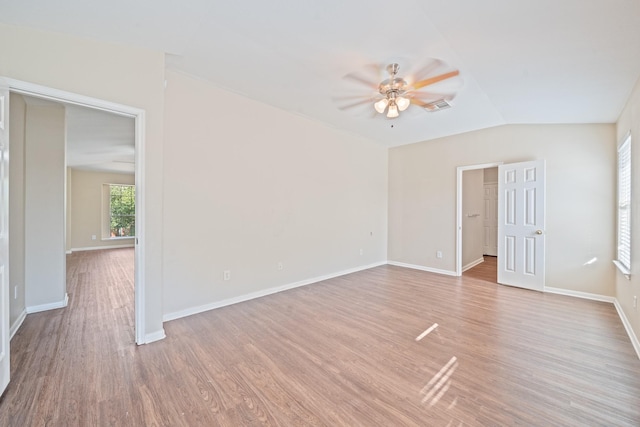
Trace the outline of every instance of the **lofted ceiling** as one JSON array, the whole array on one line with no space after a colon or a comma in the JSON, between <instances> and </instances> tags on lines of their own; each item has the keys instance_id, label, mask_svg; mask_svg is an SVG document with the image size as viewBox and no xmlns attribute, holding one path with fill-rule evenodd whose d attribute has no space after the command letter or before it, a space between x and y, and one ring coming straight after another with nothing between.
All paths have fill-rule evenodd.
<instances>
[{"instance_id":1,"label":"lofted ceiling","mask_svg":"<svg viewBox=\"0 0 640 427\"><path fill-rule=\"evenodd\" d=\"M180 2L165 0L112 0L107 2L24 0L0 0L0 22L71 34L94 39L165 51L167 68L203 78L220 87L389 146L405 144L504 124L525 123L615 123L640 74L640 0L486 0L413 0L379 1L302 0L236 1L187 0ZM373 106L340 110L335 98L354 94L373 95L371 88L343 79L345 75L394 62L400 63L400 74L423 67L431 58L438 58L460 71L463 84L449 109L430 113L413 105L396 120L372 115Z\"/></svg>"}]
</instances>

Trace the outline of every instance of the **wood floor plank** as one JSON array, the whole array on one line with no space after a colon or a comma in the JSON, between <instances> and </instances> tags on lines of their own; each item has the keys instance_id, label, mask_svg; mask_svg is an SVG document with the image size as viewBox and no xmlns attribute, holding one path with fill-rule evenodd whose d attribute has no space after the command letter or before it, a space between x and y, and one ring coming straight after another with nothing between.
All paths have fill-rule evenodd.
<instances>
[{"instance_id":1,"label":"wood floor plank","mask_svg":"<svg viewBox=\"0 0 640 427\"><path fill-rule=\"evenodd\" d=\"M147 346L135 346L133 326L133 250L127 249L72 253L67 260L69 304L68 308L29 315L11 343L12 382L0 402L0 426L264 426L640 426L640 363L613 305L496 285L495 258L490 258L457 278L391 266L379 267L166 323L167 339Z\"/></svg>"}]
</instances>

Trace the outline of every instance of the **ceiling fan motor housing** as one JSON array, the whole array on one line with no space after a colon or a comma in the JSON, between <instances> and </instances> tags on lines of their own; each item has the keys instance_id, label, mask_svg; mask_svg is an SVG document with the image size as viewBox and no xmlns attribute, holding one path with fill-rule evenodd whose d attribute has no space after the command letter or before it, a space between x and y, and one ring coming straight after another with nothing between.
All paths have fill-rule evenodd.
<instances>
[{"instance_id":1,"label":"ceiling fan motor housing","mask_svg":"<svg viewBox=\"0 0 640 427\"><path fill-rule=\"evenodd\" d=\"M407 87L407 82L403 79L396 76L400 67L395 63L390 65L386 68L390 75L390 78L387 79L380 83L378 89L380 94L388 96L392 93L396 95L402 95L406 91Z\"/></svg>"}]
</instances>

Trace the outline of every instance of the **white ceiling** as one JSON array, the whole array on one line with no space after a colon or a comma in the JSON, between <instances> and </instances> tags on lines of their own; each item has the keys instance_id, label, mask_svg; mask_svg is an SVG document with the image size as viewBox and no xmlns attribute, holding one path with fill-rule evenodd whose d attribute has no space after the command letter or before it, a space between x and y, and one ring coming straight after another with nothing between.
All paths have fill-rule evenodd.
<instances>
[{"instance_id":1,"label":"white ceiling","mask_svg":"<svg viewBox=\"0 0 640 427\"><path fill-rule=\"evenodd\" d=\"M135 119L84 107L68 105L66 109L67 143L67 165L74 168L87 170L120 173L135 173Z\"/></svg>"},{"instance_id":2,"label":"white ceiling","mask_svg":"<svg viewBox=\"0 0 640 427\"><path fill-rule=\"evenodd\" d=\"M640 73L640 0L484 0L408 0L384 1L304 0L238 1L184 0L180 2L165 0L111 0L107 2L26 0L0 0L0 22L28 26L96 39L162 50L167 53L167 67L207 79L216 85L343 130L394 146L509 123L615 123ZM335 98L347 95L373 93L365 87L342 78L349 73L364 73L368 65L399 62L402 76L427 64L430 58L438 58L461 71L462 86L450 109L429 113L413 106L396 120L372 116L370 106L343 111L338 108Z\"/></svg>"}]
</instances>

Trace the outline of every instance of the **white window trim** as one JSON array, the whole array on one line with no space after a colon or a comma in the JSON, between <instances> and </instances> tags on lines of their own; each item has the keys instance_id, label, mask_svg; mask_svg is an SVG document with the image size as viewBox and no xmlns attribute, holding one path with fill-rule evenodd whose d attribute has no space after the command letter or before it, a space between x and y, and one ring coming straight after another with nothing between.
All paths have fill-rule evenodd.
<instances>
[{"instance_id":1,"label":"white window trim","mask_svg":"<svg viewBox=\"0 0 640 427\"><path fill-rule=\"evenodd\" d=\"M617 268L629 279L631 275L631 211L632 203L631 199L632 195L631 189L632 183L632 178L631 174L632 170L631 147L631 133L629 132L623 139L617 150L617 180L616 193L617 197L616 204L617 217L616 228L616 260L613 261ZM621 215L623 200L626 200L627 218L627 225L626 229L621 229ZM621 235L626 235L627 244L622 248L623 252L621 257ZM627 171L620 170L624 166L620 161L626 158ZM623 173L627 176L623 177Z\"/></svg>"}]
</instances>

